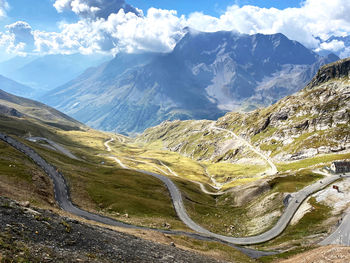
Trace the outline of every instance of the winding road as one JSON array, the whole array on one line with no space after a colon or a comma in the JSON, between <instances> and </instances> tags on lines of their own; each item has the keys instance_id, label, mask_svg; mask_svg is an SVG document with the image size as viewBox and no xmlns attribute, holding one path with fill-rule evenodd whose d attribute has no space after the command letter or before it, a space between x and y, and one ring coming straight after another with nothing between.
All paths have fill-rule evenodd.
<instances>
[{"instance_id":1,"label":"winding road","mask_svg":"<svg viewBox=\"0 0 350 263\"><path fill-rule=\"evenodd\" d=\"M181 192L173 182L168 177L142 170L134 170L142 173L147 174L159 179L167 186L176 212L179 218L190 228L200 234L195 234L177 231L157 230L164 233L175 234L184 234L193 237L205 240L220 240L230 244L241 245L249 245L261 243L268 241L276 237L282 233L303 201L312 194L324 188L342 177L339 175L329 175L324 178L294 194L284 212L274 227L260 235L238 238L221 235L211 232L194 222L188 215L182 199ZM49 164L31 148L4 134L0 134L0 139L6 142L26 155L30 158L37 164L49 175L53 182L56 201L63 210L90 220L113 226L128 228L156 230L149 228L131 225L105 217L85 211L73 205L70 200L68 188L64 178L54 167ZM251 250L249 253L253 253ZM110 149L110 147L105 148Z\"/></svg>"},{"instance_id":2,"label":"winding road","mask_svg":"<svg viewBox=\"0 0 350 263\"><path fill-rule=\"evenodd\" d=\"M44 141L51 145L54 148L58 151L64 154L70 158L72 159L79 160L79 158L78 158L70 152L70 151L63 147L59 145L53 141L43 137L28 137L27 140L34 142L40 141Z\"/></svg>"},{"instance_id":3,"label":"winding road","mask_svg":"<svg viewBox=\"0 0 350 263\"><path fill-rule=\"evenodd\" d=\"M237 246L233 244L208 236L195 233L191 233L183 231L179 231L159 229L138 226L125 223L103 216L86 211L72 204L67 184L62 174L54 167L48 163L38 154L31 148L24 144L5 134L0 133L0 140L4 141L30 158L40 167L44 170L47 175L52 179L54 190L55 200L61 209L75 215L89 220L107 225L131 229L148 230L155 231L166 234L177 235L183 235L200 240L207 241L214 241L223 243L233 247L252 258L256 258L276 254L276 252L261 251ZM168 177L150 173L146 171L139 171L163 179ZM169 180L170 184L177 189L175 185Z\"/></svg>"},{"instance_id":4,"label":"winding road","mask_svg":"<svg viewBox=\"0 0 350 263\"><path fill-rule=\"evenodd\" d=\"M202 234L214 237L217 239L233 244L242 245L249 245L261 243L271 240L281 234L285 229L303 201L312 194L324 188L342 177L339 175L333 175L320 172L322 175L328 175L324 178L294 194L283 214L273 228L259 235L247 237L242 237L238 238L221 235L211 232L194 222L188 215L182 199L182 196L180 191L170 178L162 175L140 170L136 170L136 171L150 175L159 179L166 185L170 193L176 213L183 223L185 223L188 227L197 232ZM278 170L271 161L270 161L272 170ZM110 148L107 142L107 149L111 149Z\"/></svg>"}]
</instances>

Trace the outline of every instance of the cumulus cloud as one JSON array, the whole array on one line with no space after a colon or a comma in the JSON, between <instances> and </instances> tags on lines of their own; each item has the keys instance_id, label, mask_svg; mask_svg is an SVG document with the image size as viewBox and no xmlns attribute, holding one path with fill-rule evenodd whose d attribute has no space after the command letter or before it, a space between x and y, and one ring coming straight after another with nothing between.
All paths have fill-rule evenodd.
<instances>
[{"instance_id":1,"label":"cumulus cloud","mask_svg":"<svg viewBox=\"0 0 350 263\"><path fill-rule=\"evenodd\" d=\"M326 50L334 52L337 52L344 49L345 47L345 45L343 41L335 40L330 41L332 42L325 42L321 43L319 48L317 49L320 50Z\"/></svg>"},{"instance_id":2,"label":"cumulus cloud","mask_svg":"<svg viewBox=\"0 0 350 263\"><path fill-rule=\"evenodd\" d=\"M122 8L126 14L130 12L138 15L142 13L132 6L128 4L123 0L55 0L54 6L58 12L62 12L68 10L72 11L81 17L86 18L94 19L98 18L102 18L107 19L111 14L119 12Z\"/></svg>"},{"instance_id":3,"label":"cumulus cloud","mask_svg":"<svg viewBox=\"0 0 350 263\"><path fill-rule=\"evenodd\" d=\"M95 20L83 19L76 23L70 24L63 24L59 33L42 32L38 31L34 32L36 48L37 52L68 53L74 50L86 54L97 52L117 53L121 51L131 53L147 51L160 52L169 52L183 35L183 28L185 25L185 17L177 17L176 11L173 11L150 8L145 16L139 16L131 12L126 13L122 8L117 14L110 14L107 19L100 18Z\"/></svg>"},{"instance_id":4,"label":"cumulus cloud","mask_svg":"<svg viewBox=\"0 0 350 263\"><path fill-rule=\"evenodd\" d=\"M6 12L9 8L9 5L7 1L5 0L0 0L0 17L4 17L6 16Z\"/></svg>"},{"instance_id":5,"label":"cumulus cloud","mask_svg":"<svg viewBox=\"0 0 350 263\"><path fill-rule=\"evenodd\" d=\"M254 6L246 6L240 7L236 5L228 7L224 14L217 18L200 13L194 13L189 16L188 21L189 26L202 31L234 30L239 32L248 34L261 33L265 34L282 33L291 39L296 40L311 48L318 48L319 42L315 37L320 37L325 40L332 35L338 36L350 33L350 1L344 0L306 0L299 8L289 8L281 10L274 8L261 8Z\"/></svg>"},{"instance_id":6,"label":"cumulus cloud","mask_svg":"<svg viewBox=\"0 0 350 263\"><path fill-rule=\"evenodd\" d=\"M241 6L236 5L230 6L218 18L197 12L191 14L187 17L178 15L175 11L150 8L146 14L128 4L123 0L55 0L54 5L58 12L71 11L79 15L79 22L60 25L60 32L44 32L32 29L29 25L22 22L16 23L7 27L8 32L0 35L4 42L11 42L13 50L24 50L29 47L33 46L33 52L46 53L70 53L79 52L83 53L106 52L115 54L122 51L131 53L144 51L167 52L171 51L185 32L184 28L189 27L200 31L211 32L226 30L249 34L260 33L266 34L283 33L289 38L300 42L306 46L318 50L331 50L340 53L344 56L350 52L341 41L324 42L332 35L337 36L350 35L350 0L306 0L297 8L289 8L281 10L274 8L262 8L254 6Z\"/></svg>"},{"instance_id":7,"label":"cumulus cloud","mask_svg":"<svg viewBox=\"0 0 350 263\"><path fill-rule=\"evenodd\" d=\"M25 44L29 46L33 46L34 44L34 37L33 35L31 26L26 22L20 21L18 21L14 23L6 26L6 27L8 30L8 32L14 36L14 44L24 43Z\"/></svg>"},{"instance_id":8,"label":"cumulus cloud","mask_svg":"<svg viewBox=\"0 0 350 263\"><path fill-rule=\"evenodd\" d=\"M35 42L33 32L31 27L27 22L19 21L4 27L8 30L4 33L0 33L0 46L5 47L8 53L23 54L22 55L33 50L35 46Z\"/></svg>"}]
</instances>

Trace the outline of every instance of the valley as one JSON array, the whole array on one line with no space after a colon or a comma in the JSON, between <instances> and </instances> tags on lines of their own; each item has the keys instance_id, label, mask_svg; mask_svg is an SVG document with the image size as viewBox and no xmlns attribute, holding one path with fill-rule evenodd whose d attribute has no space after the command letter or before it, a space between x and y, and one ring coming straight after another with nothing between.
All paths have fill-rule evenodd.
<instances>
[{"instance_id":1,"label":"valley","mask_svg":"<svg viewBox=\"0 0 350 263\"><path fill-rule=\"evenodd\" d=\"M247 1L189 1L80 0L20 1L0 0L0 263L109 263L113 262L148 263L158 262L181 263L348 263L350 248L350 11L350 5L347 0Z\"/></svg>"},{"instance_id":2,"label":"valley","mask_svg":"<svg viewBox=\"0 0 350 263\"><path fill-rule=\"evenodd\" d=\"M226 123L227 115L217 121L183 121L165 122L134 138L94 130L41 104L13 96L3 92L2 99L8 110L1 115L0 124L3 140L22 151L43 168L52 180L54 192L40 192L32 197L30 203L43 208L54 207L59 214L62 208L66 213L118 229L131 229L132 233L155 231L168 236L177 244L194 244L198 238L204 242L223 242L217 247L220 251L230 244L242 255L273 259L276 250L297 251L296 243L302 241L312 248L315 240L322 241L331 227L339 218L344 208L332 215L330 207L315 200L314 193L325 191L334 183L347 177L320 172L324 166L335 160L348 159L350 155L346 150L319 156L304 157L299 160L283 161L264 149L254 137L249 138L247 132L233 128ZM17 188L23 188L23 195L6 190L14 188L14 183L4 177L7 185L0 188L9 197L25 201L34 181L15 176L16 180L23 181ZM332 85L336 91L346 92L346 80L339 89L331 80L320 85ZM298 212L305 203L311 204L311 212ZM347 60L327 67L345 66ZM2 145L3 151L13 152L8 146ZM39 179L50 185L44 174ZM305 225L308 216L314 218ZM305 229L299 233L291 229ZM247 249L235 245L249 245ZM328 98L336 100L339 95ZM270 107L276 110L278 104ZM292 219L294 225L288 225ZM30 186L26 191L24 185ZM204 145L212 146L205 149ZM300 94L305 95L304 89Z\"/></svg>"}]
</instances>

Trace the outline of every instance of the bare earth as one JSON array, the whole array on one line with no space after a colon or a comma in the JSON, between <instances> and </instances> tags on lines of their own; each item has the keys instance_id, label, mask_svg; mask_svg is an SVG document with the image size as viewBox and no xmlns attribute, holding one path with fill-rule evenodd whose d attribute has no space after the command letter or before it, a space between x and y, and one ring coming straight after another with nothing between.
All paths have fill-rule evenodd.
<instances>
[{"instance_id":1,"label":"bare earth","mask_svg":"<svg viewBox=\"0 0 350 263\"><path fill-rule=\"evenodd\" d=\"M295 256L286 260L278 261L280 263L349 263L350 261L350 247L331 245L332 246L321 247Z\"/></svg>"}]
</instances>

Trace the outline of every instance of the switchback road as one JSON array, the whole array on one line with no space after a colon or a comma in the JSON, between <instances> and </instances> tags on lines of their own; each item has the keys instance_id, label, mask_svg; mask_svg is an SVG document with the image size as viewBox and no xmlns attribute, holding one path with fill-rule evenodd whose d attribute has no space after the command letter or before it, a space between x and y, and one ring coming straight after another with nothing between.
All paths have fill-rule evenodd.
<instances>
[{"instance_id":1,"label":"switchback road","mask_svg":"<svg viewBox=\"0 0 350 263\"><path fill-rule=\"evenodd\" d=\"M0 133L0 139L7 143L27 156L35 162L38 166L42 168L45 172L52 180L54 188L55 199L60 208L68 212L86 219L107 225L124 228L157 231L165 234L180 235L188 236L199 240L208 241L217 241L231 246L239 250L245 254L253 258L258 258L264 256L276 254L276 252L268 252L245 248L235 246L235 245L209 236L181 231L176 231L150 228L133 225L125 223L106 217L83 210L72 204L69 194L69 190L66 182L63 176L56 168L49 164L31 148L24 144L7 135ZM166 177L144 171L140 171L158 178L161 180L168 177ZM177 189L175 185L170 180L166 182L170 183L171 187L175 187Z\"/></svg>"},{"instance_id":2,"label":"switchback road","mask_svg":"<svg viewBox=\"0 0 350 263\"><path fill-rule=\"evenodd\" d=\"M238 238L221 235L211 232L194 222L188 215L182 199L182 196L180 191L170 178L159 174L141 170L136 170L136 171L156 177L166 185L170 193L175 210L178 216L188 227L197 232L205 235L215 237L215 238L232 244L243 245L249 245L261 243L271 240L281 234L286 228L303 201L312 194L324 188L341 177L338 175L333 175L329 174L324 178L294 194L290 200L283 214L273 228L259 235L247 237L240 237ZM271 161L273 171L275 166ZM106 149L110 149L109 145Z\"/></svg>"},{"instance_id":3,"label":"switchback road","mask_svg":"<svg viewBox=\"0 0 350 263\"><path fill-rule=\"evenodd\" d=\"M169 190L175 210L179 218L191 229L203 235L199 235L187 233L186 234L197 238L208 239L211 237L215 240L221 240L230 244L247 245L256 244L268 241L276 237L282 233L303 201L313 193L319 191L340 178L340 175L330 175L324 178L294 194L283 214L273 228L262 234L255 236L236 238L213 233L194 222L188 215L183 202L181 193L175 184L168 177L142 170L135 170L142 173L150 175L159 179L166 185ZM25 154L29 157L43 169L50 176L53 181L56 201L62 209L84 218L109 225L127 228L148 229L143 227L135 226L124 223L105 217L85 211L73 205L70 200L67 185L62 175L54 167L49 164L32 149L10 137L0 133L0 138ZM159 230L160 232L177 234L182 232Z\"/></svg>"}]
</instances>

